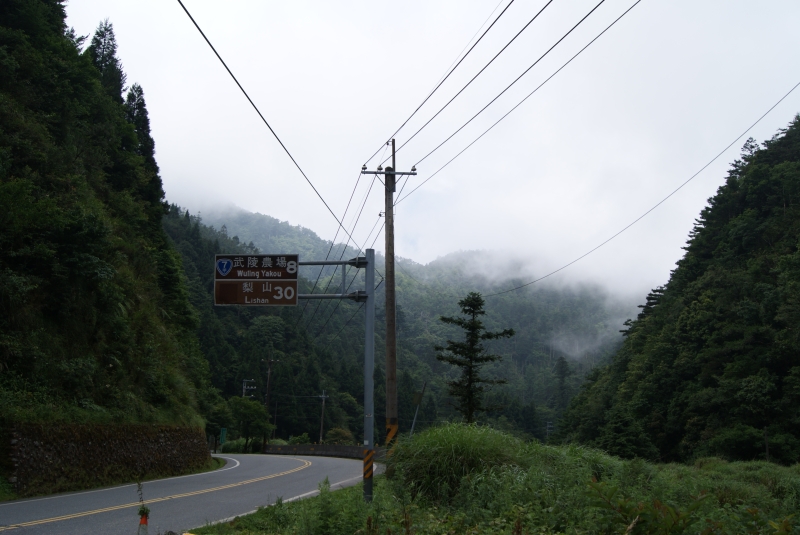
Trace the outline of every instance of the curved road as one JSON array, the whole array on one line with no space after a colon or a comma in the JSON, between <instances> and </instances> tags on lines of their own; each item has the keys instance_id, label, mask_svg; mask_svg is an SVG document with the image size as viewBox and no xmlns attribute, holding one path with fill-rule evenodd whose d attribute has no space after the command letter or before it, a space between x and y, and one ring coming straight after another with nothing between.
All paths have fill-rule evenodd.
<instances>
[{"instance_id":1,"label":"curved road","mask_svg":"<svg viewBox=\"0 0 800 535\"><path fill-rule=\"evenodd\" d=\"M261 455L218 454L227 461L227 466L212 472L151 481L143 483L143 496L150 511L149 532L153 534L170 530L180 534L196 527L251 512L260 506L272 504L280 496L286 501L314 494L320 481L328 477L332 488L354 485L361 480L362 462L358 460L321 457L297 457ZM109 534L135 534L138 526L138 500L136 484L88 491L62 494L39 498L0 503L0 532L31 534L84 535L88 533Z\"/></svg>"}]
</instances>

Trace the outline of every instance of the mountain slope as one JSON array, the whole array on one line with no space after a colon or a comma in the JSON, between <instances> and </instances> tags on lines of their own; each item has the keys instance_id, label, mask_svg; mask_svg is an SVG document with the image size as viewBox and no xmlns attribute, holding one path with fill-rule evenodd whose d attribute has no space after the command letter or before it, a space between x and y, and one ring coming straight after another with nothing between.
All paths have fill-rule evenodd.
<instances>
[{"instance_id":1,"label":"mountain slope","mask_svg":"<svg viewBox=\"0 0 800 535\"><path fill-rule=\"evenodd\" d=\"M188 301L179 258L169 244L161 227L164 194L158 173L142 88L134 84L124 99L125 76L117 57L112 25L102 22L89 47L82 51L84 41L66 27L63 2L52 0L10 0L0 3L0 237L0 417L30 420L136 421L198 424L198 397L208 390L207 367L193 334L197 318Z\"/></svg>"},{"instance_id":2,"label":"mountain slope","mask_svg":"<svg viewBox=\"0 0 800 535\"><path fill-rule=\"evenodd\" d=\"M800 118L796 118L788 128L760 147L748 140L742 159L734 163L726 181L701 214L691 234L684 254L665 287L652 291L637 320L628 324L625 342L608 367L592 375L587 386L574 401L567 416L568 438L602 447L615 454L678 460L714 455L732 459L766 458L768 444L770 457L787 463L800 461L800 213Z\"/></svg>"}]
</instances>

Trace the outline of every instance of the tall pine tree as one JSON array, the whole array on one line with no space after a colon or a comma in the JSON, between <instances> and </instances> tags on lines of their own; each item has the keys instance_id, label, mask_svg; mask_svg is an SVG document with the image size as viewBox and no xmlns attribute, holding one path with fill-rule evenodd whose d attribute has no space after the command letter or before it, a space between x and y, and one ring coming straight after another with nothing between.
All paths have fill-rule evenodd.
<instances>
[{"instance_id":1,"label":"tall pine tree","mask_svg":"<svg viewBox=\"0 0 800 535\"><path fill-rule=\"evenodd\" d=\"M444 323L457 326L464 330L465 338L463 342L448 340L446 346L435 346L437 353L437 359L460 368L461 373L459 378L448 382L449 392L456 400L454 407L464 418L467 423L474 423L477 413L493 409L483 405L483 395L489 385L506 383L504 380L488 379L481 375L481 369L485 364L503 359L498 355L489 354L483 345L484 341L510 337L515 334L513 329L506 329L502 331L492 332L486 330L479 316L485 315L483 298L479 293L471 292L457 303L466 318L441 316L439 320Z\"/></svg>"}]
</instances>

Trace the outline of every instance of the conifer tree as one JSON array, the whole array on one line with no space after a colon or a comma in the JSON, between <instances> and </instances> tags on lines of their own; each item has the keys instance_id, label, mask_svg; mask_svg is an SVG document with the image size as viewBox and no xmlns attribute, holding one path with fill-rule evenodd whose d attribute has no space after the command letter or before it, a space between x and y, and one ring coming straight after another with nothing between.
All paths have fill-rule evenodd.
<instances>
[{"instance_id":1,"label":"conifer tree","mask_svg":"<svg viewBox=\"0 0 800 535\"><path fill-rule=\"evenodd\" d=\"M87 50L95 66L100 72L102 85L110 96L119 104L123 103L122 94L124 90L126 79L121 63L116 55L117 45L112 24L106 19L100 23Z\"/></svg>"},{"instance_id":2,"label":"conifer tree","mask_svg":"<svg viewBox=\"0 0 800 535\"><path fill-rule=\"evenodd\" d=\"M493 409L483 405L483 395L489 385L502 384L505 380L487 379L481 375L481 368L487 363L502 360L501 356L489 354L483 344L484 341L510 337L515 334L513 329L506 329L502 331L492 332L486 330L479 316L485 315L484 306L485 302L480 293L471 292L458 303L464 317L439 317L443 323L457 326L463 329L465 337L463 342L448 340L446 346L435 346L438 360L461 368L460 378L447 382L449 392L456 400L455 409L461 413L467 423L474 423L477 413Z\"/></svg>"},{"instance_id":3,"label":"conifer tree","mask_svg":"<svg viewBox=\"0 0 800 535\"><path fill-rule=\"evenodd\" d=\"M145 102L143 89L138 83L134 83L128 91L125 105L126 119L133 125L137 135L138 141L138 145L135 150L137 154L144 157L147 167L157 173L158 169L155 159L155 143L151 135L149 117Z\"/></svg>"}]
</instances>

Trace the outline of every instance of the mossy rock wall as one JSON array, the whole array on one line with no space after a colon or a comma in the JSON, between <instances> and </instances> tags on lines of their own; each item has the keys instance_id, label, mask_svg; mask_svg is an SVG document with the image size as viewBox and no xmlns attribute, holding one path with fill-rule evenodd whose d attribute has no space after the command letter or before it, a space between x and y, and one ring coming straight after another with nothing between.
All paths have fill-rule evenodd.
<instances>
[{"instance_id":1,"label":"mossy rock wall","mask_svg":"<svg viewBox=\"0 0 800 535\"><path fill-rule=\"evenodd\" d=\"M198 428L145 425L110 425L32 424L17 423L6 429L4 440L9 446L3 449L8 461L4 463L9 479L18 495L22 497L83 489L153 478L181 475L201 469L209 465L210 457L204 432Z\"/></svg>"}]
</instances>

